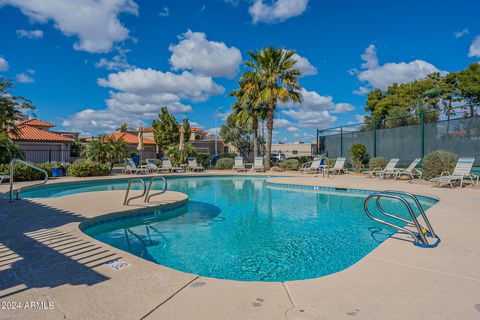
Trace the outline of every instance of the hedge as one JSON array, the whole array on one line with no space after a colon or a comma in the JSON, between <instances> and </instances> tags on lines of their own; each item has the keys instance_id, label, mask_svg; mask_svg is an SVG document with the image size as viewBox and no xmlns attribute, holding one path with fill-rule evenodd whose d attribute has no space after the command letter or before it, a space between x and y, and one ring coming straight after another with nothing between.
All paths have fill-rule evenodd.
<instances>
[{"instance_id":1,"label":"hedge","mask_svg":"<svg viewBox=\"0 0 480 320\"><path fill-rule=\"evenodd\" d=\"M110 166L107 164L90 161L77 161L70 165L68 169L68 175L76 177L104 176L110 174Z\"/></svg>"}]
</instances>

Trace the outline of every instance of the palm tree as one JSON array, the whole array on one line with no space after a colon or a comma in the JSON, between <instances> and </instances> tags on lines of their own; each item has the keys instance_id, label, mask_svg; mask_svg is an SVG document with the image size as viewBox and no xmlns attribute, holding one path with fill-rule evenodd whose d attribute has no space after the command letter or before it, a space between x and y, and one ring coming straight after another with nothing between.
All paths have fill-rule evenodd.
<instances>
[{"instance_id":1,"label":"palm tree","mask_svg":"<svg viewBox=\"0 0 480 320\"><path fill-rule=\"evenodd\" d=\"M244 99L252 99L253 106L257 108L264 105L266 109L267 131L267 146L265 156L265 166L267 170L270 168L270 159L275 112L277 107L278 102L288 103L289 102L300 103L302 100L301 87L297 80L301 74L300 70L295 69L296 60L292 57L296 52L279 48L268 47L256 52L248 52L253 61L246 61L245 64L250 69L243 74L241 81L247 82L243 87L245 92Z\"/></svg>"},{"instance_id":2,"label":"palm tree","mask_svg":"<svg viewBox=\"0 0 480 320\"><path fill-rule=\"evenodd\" d=\"M1 134L0 132L0 164L3 163L9 163L12 159L16 158L20 158L23 159L23 153L19 146L12 141L6 134Z\"/></svg>"},{"instance_id":3,"label":"palm tree","mask_svg":"<svg viewBox=\"0 0 480 320\"><path fill-rule=\"evenodd\" d=\"M254 100L255 96L250 88L249 92L250 98L246 92L245 87L248 83L245 81L239 81L240 88L230 93L230 96L236 97L237 99L233 106L234 111L233 116L237 125L246 125L251 127L253 132L253 141L254 157L257 157L259 154L258 142L259 130L259 121L264 113L263 110L263 106L255 107Z\"/></svg>"}]
</instances>

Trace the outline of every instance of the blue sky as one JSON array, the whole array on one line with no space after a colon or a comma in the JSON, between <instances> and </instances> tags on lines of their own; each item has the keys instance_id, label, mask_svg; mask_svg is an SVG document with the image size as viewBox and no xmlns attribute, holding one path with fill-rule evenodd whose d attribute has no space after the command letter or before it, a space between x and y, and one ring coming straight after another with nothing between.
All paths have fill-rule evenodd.
<instances>
[{"instance_id":1,"label":"blue sky","mask_svg":"<svg viewBox=\"0 0 480 320\"><path fill-rule=\"evenodd\" d=\"M109 132L125 121L131 126L149 125L161 106L167 106L180 120L185 117L206 130L214 129L214 113L216 108L223 107L222 113L228 111L233 101L227 95L235 88L249 51L272 45L296 50L300 69L305 73L300 82L304 89L304 105L286 105L279 108L275 125L274 141L309 141L315 136L315 129L357 122L362 119L366 91L374 87L383 89L393 82L404 82L423 77L432 71L449 72L459 70L480 59L480 2L470 1L353 0L349 1L297 0L215 0L195 1L163 0L151 1L129 0L52 0L46 1L0 0L0 19L2 26L0 33L0 76L16 80L16 92L31 99L37 108L36 113L39 118L57 123L59 128L90 134ZM224 121L221 114L217 123Z\"/></svg>"}]
</instances>

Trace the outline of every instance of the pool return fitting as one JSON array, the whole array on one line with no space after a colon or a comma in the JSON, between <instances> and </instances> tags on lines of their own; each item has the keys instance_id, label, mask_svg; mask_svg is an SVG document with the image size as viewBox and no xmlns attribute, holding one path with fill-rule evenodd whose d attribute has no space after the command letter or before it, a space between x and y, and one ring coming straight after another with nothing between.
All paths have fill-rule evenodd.
<instances>
[{"instance_id":1,"label":"pool return fitting","mask_svg":"<svg viewBox=\"0 0 480 320\"><path fill-rule=\"evenodd\" d=\"M407 192L390 190L371 194L364 200L364 210L368 217L373 220L394 228L412 236L414 245L424 248L434 248L440 243L441 239L435 233L430 223L422 206L417 198L412 194ZM405 206L412 220L405 219L391 213L385 211L381 204L381 199L384 198L400 202ZM373 216L368 207L369 202L375 198L376 207L383 215L406 223L405 228L392 223ZM412 200L418 209L426 225L426 228L422 226L419 222L411 205L407 200ZM434 239L434 243L429 243L427 237ZM416 231L411 230L412 226Z\"/></svg>"}]
</instances>

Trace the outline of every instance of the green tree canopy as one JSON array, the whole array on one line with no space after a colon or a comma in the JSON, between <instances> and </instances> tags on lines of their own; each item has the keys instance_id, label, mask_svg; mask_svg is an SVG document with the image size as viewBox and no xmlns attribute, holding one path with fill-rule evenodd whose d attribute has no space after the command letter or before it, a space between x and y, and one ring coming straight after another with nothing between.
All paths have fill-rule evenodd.
<instances>
[{"instance_id":1,"label":"green tree canopy","mask_svg":"<svg viewBox=\"0 0 480 320\"><path fill-rule=\"evenodd\" d=\"M15 123L19 120L22 115L22 110L34 110L34 106L32 105L31 101L23 97L14 95L13 92L14 87L11 80L2 78L0 76L0 133L5 133L9 131L15 134L17 132Z\"/></svg>"},{"instance_id":2,"label":"green tree canopy","mask_svg":"<svg viewBox=\"0 0 480 320\"><path fill-rule=\"evenodd\" d=\"M184 118L182 124L182 125L184 129L184 134L185 142L188 142L190 138L191 134L191 128L190 123L188 119L189 118Z\"/></svg>"},{"instance_id":3,"label":"green tree canopy","mask_svg":"<svg viewBox=\"0 0 480 320\"><path fill-rule=\"evenodd\" d=\"M170 114L167 107L162 107L158 115L158 119L153 121L152 123L154 138L161 151L165 151L169 147L175 145L179 143L179 131L178 124L174 115Z\"/></svg>"},{"instance_id":4,"label":"green tree canopy","mask_svg":"<svg viewBox=\"0 0 480 320\"><path fill-rule=\"evenodd\" d=\"M220 135L225 143L230 143L239 150L241 154L245 159L249 159L249 158L254 146L253 143L253 129L245 122L238 122L234 113L227 118L226 124L221 127L220 131Z\"/></svg>"},{"instance_id":5,"label":"green tree canopy","mask_svg":"<svg viewBox=\"0 0 480 320\"><path fill-rule=\"evenodd\" d=\"M16 144L5 134L0 133L0 164L2 164L9 163L12 159L17 158L23 159L23 153L19 146Z\"/></svg>"}]
</instances>

